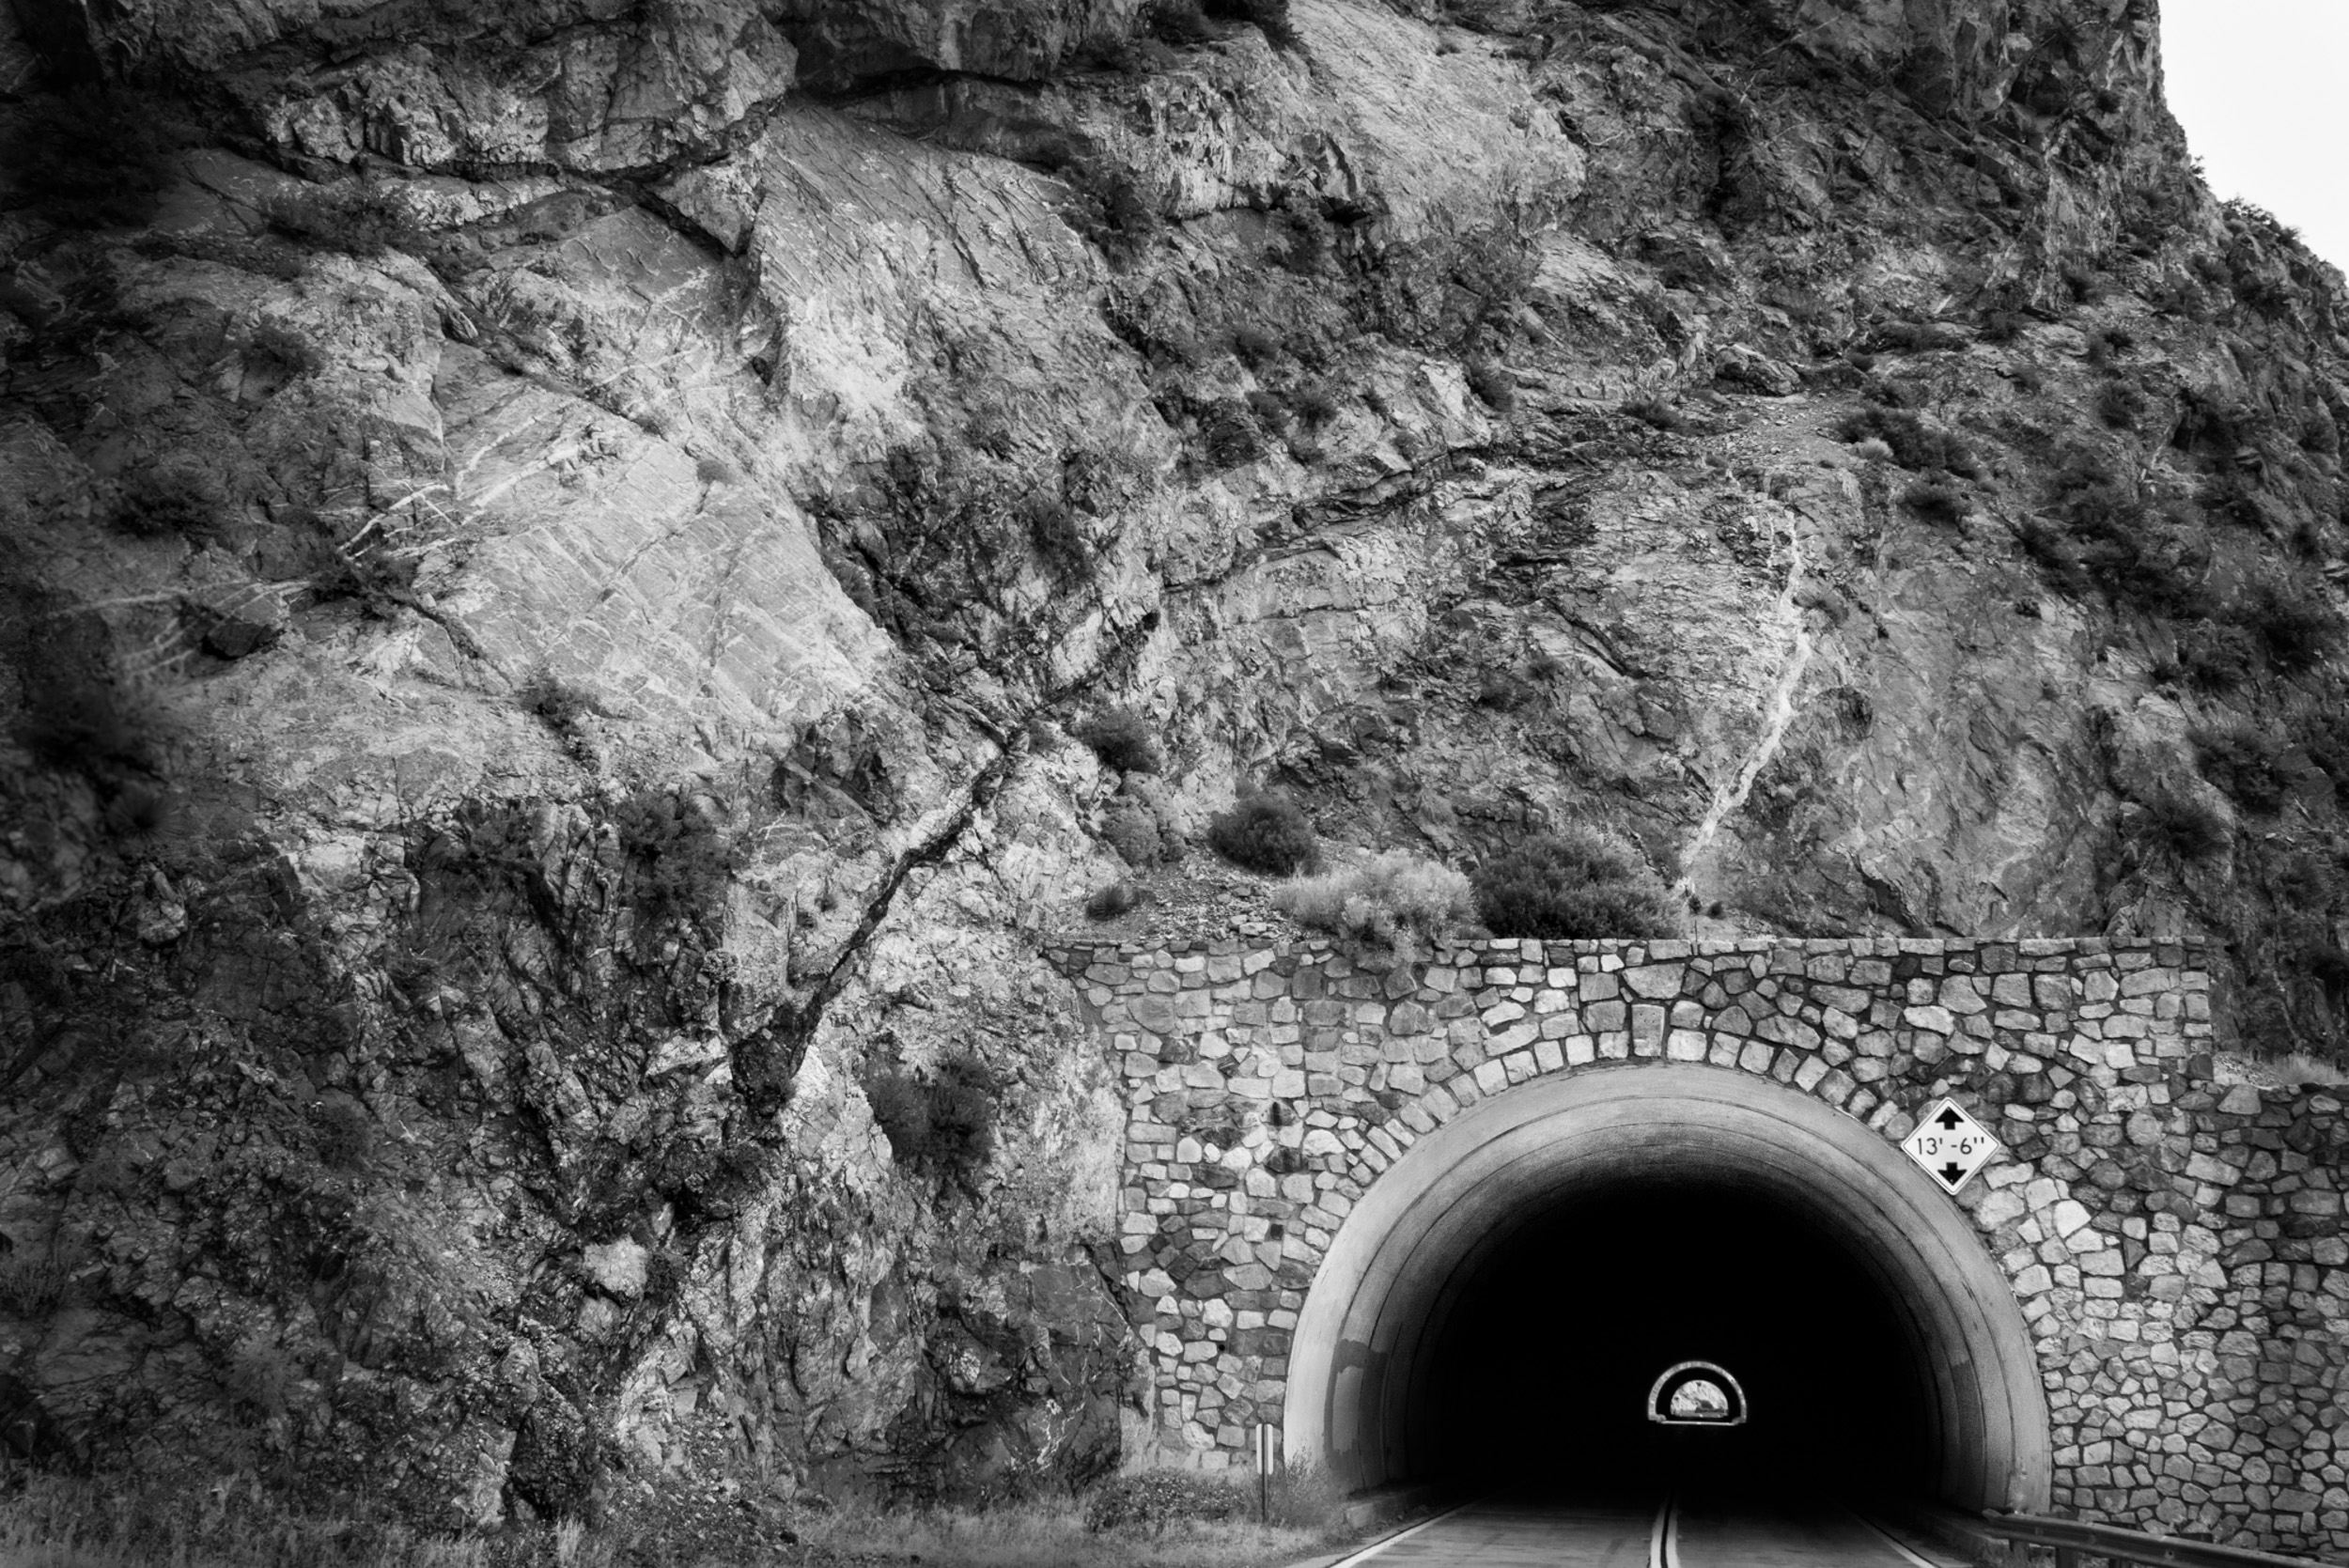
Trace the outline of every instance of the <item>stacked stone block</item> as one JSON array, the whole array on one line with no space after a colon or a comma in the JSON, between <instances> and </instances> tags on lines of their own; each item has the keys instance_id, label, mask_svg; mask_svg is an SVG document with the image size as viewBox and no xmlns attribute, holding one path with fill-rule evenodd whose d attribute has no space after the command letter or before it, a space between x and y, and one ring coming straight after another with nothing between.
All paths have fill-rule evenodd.
<instances>
[{"instance_id":1,"label":"stacked stone block","mask_svg":"<svg viewBox=\"0 0 2349 1568\"><path fill-rule=\"evenodd\" d=\"M2072 939L1984 942L1866 939L1808 941L1478 942L1404 968L1368 965L1316 940L1279 950L1222 941L1174 952L1073 943L1052 948L1120 1063L1128 1095L1122 1244L1139 1333L1155 1358L1152 1420L1162 1457L1213 1470L1242 1462L1252 1425L1281 1420L1290 1338L1319 1263L1356 1202L1412 1143L1479 1100L1532 1079L1646 1059L1707 1063L1790 1084L1898 1141L1925 1104L1951 1093L1992 1126L2007 1147L1962 1200L2010 1280L2034 1336L2053 1414L2057 1506L2091 1517L2291 1549L2349 1549L2349 1247L2343 1242L2344 1125L2332 1094L2273 1094L2209 1083L2209 983L2193 948Z\"/></svg>"}]
</instances>

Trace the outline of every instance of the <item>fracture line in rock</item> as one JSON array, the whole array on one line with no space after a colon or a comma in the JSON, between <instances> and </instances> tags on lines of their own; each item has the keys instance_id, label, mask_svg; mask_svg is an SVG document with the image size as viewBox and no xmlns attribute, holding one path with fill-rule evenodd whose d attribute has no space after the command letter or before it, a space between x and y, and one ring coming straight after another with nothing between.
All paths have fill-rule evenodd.
<instances>
[{"instance_id":1,"label":"fracture line in rock","mask_svg":"<svg viewBox=\"0 0 2349 1568\"><path fill-rule=\"evenodd\" d=\"M1763 728L1750 753L1731 780L1719 787L1683 857L1683 872L1672 892L1684 903L1690 894L1697 864L1728 817L1742 807L1757 779L1775 755L1793 719L1796 694L1812 652L1812 639L1804 613L1797 602L1803 568L1797 520L1790 518L1786 524L1787 570L1775 614L1792 629L1793 648L1781 668L1769 699Z\"/></svg>"}]
</instances>

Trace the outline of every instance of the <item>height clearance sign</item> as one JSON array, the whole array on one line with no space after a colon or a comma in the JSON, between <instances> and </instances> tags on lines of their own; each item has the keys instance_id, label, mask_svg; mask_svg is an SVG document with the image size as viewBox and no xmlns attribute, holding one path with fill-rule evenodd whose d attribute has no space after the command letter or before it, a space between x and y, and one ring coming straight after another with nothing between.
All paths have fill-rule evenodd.
<instances>
[{"instance_id":1,"label":"height clearance sign","mask_svg":"<svg viewBox=\"0 0 2349 1568\"><path fill-rule=\"evenodd\" d=\"M1928 1109L1901 1147L1912 1159L1953 1196L1998 1152L1999 1141L1952 1100L1945 1097Z\"/></svg>"}]
</instances>

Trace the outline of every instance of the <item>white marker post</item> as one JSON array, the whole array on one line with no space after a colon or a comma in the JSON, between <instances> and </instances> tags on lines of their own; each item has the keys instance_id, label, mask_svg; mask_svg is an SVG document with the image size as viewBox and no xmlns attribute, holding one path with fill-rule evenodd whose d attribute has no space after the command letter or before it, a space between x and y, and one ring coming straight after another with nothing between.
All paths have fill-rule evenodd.
<instances>
[{"instance_id":1,"label":"white marker post","mask_svg":"<svg viewBox=\"0 0 2349 1568\"><path fill-rule=\"evenodd\" d=\"M1268 1524L1268 1496L1274 1458L1273 1425L1262 1423L1256 1427L1256 1465L1259 1481L1259 1525Z\"/></svg>"},{"instance_id":2,"label":"white marker post","mask_svg":"<svg viewBox=\"0 0 2349 1568\"><path fill-rule=\"evenodd\" d=\"M1923 1112L1915 1129L1900 1145L1906 1154L1953 1196L1991 1159L1999 1147L1999 1141L1952 1100L1946 1096Z\"/></svg>"}]
</instances>

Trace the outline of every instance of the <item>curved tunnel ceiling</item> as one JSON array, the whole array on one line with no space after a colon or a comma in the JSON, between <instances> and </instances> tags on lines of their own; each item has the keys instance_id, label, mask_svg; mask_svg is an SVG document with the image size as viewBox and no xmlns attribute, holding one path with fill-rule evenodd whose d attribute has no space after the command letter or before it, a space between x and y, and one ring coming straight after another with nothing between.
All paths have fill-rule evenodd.
<instances>
[{"instance_id":1,"label":"curved tunnel ceiling","mask_svg":"<svg viewBox=\"0 0 2349 1568\"><path fill-rule=\"evenodd\" d=\"M1463 1291L1517 1234L1579 1196L1648 1185L1710 1185L1773 1206L1833 1239L1872 1278L1899 1318L1921 1380L1932 1487L1947 1503L1968 1508L2038 1509L2047 1503L2052 1464L2046 1398L2026 1325L2007 1281L1959 1209L1875 1131L1795 1090L1738 1072L1700 1065L1638 1064L1534 1081L1482 1102L1415 1144L1361 1200L1331 1244L1302 1310L1290 1358L1284 1444L1290 1462L1321 1462L1357 1486L1428 1473L1427 1389L1433 1350Z\"/></svg>"}]
</instances>

